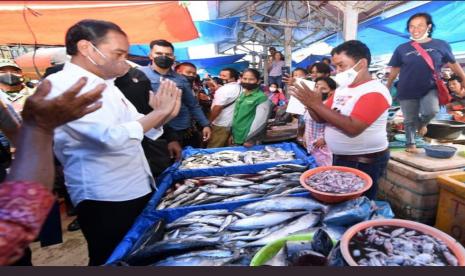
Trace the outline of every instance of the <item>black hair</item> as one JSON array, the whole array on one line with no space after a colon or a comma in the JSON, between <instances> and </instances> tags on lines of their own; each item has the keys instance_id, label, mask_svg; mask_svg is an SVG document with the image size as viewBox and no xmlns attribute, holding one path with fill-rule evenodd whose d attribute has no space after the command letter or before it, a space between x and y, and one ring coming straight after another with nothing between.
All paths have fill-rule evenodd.
<instances>
[{"instance_id":1,"label":"black hair","mask_svg":"<svg viewBox=\"0 0 465 276\"><path fill-rule=\"evenodd\" d=\"M330 75L331 71L331 68L326 64L322 62L319 62L312 64L309 68L308 72L311 73L312 70L315 66L316 68L318 73L322 73L325 74Z\"/></svg>"},{"instance_id":2,"label":"black hair","mask_svg":"<svg viewBox=\"0 0 465 276\"><path fill-rule=\"evenodd\" d=\"M260 72L257 70L253 68L249 68L245 69L242 73L242 75L246 73L247 72L249 72L253 74L257 80L258 81L260 81Z\"/></svg>"},{"instance_id":3,"label":"black hair","mask_svg":"<svg viewBox=\"0 0 465 276\"><path fill-rule=\"evenodd\" d=\"M305 73L306 75L308 73L306 69L299 67L297 68L292 71L292 74L297 71L301 71Z\"/></svg>"},{"instance_id":4,"label":"black hair","mask_svg":"<svg viewBox=\"0 0 465 276\"><path fill-rule=\"evenodd\" d=\"M154 40L150 42L150 49L152 49L154 45L165 47L170 47L173 51L174 53L174 48L173 44L166 40L162 39L157 39L159 40Z\"/></svg>"},{"instance_id":5,"label":"black hair","mask_svg":"<svg viewBox=\"0 0 465 276\"><path fill-rule=\"evenodd\" d=\"M323 59L322 57L322 62L326 61L330 61L328 62L331 63L331 60L329 58L325 57Z\"/></svg>"},{"instance_id":6,"label":"black hair","mask_svg":"<svg viewBox=\"0 0 465 276\"><path fill-rule=\"evenodd\" d=\"M221 71L225 71L229 72L231 78L235 79L233 80L238 80L240 76L239 72L236 69L228 67L229 68L225 68L221 69Z\"/></svg>"},{"instance_id":7,"label":"black hair","mask_svg":"<svg viewBox=\"0 0 465 276\"><path fill-rule=\"evenodd\" d=\"M275 50L276 52L276 48L274 47L269 47L268 51L269 50Z\"/></svg>"},{"instance_id":8,"label":"black hair","mask_svg":"<svg viewBox=\"0 0 465 276\"><path fill-rule=\"evenodd\" d=\"M343 52L348 56L352 58L357 62L363 58L367 59L368 66L370 65L371 61L371 53L369 49L365 44L358 40L350 40L343 43L332 49L331 54L333 57L335 54L339 54Z\"/></svg>"},{"instance_id":9,"label":"black hair","mask_svg":"<svg viewBox=\"0 0 465 276\"><path fill-rule=\"evenodd\" d=\"M409 26L411 21L415 18L419 17L423 17L425 20L427 24L427 26L431 25L431 29L429 30L428 37L431 37L435 27L435 24L433 23L432 16L428 13L417 13L413 15L408 19L406 27L407 31L409 31Z\"/></svg>"},{"instance_id":10,"label":"black hair","mask_svg":"<svg viewBox=\"0 0 465 276\"><path fill-rule=\"evenodd\" d=\"M197 68L193 63L187 62L183 62L178 64L175 66L175 71L176 71L183 66L193 67L193 68L197 70Z\"/></svg>"},{"instance_id":11,"label":"black hair","mask_svg":"<svg viewBox=\"0 0 465 276\"><path fill-rule=\"evenodd\" d=\"M315 79L315 83L319 81L325 81L328 85L331 90L335 90L337 87L337 85L335 81L330 77L319 77Z\"/></svg>"},{"instance_id":12,"label":"black hair","mask_svg":"<svg viewBox=\"0 0 465 276\"><path fill-rule=\"evenodd\" d=\"M66 33L65 37L65 41L66 51L68 55L75 55L78 53L77 44L80 40L86 40L90 41L93 45L97 46L102 42L106 40L106 36L109 31L113 31L121 34L127 36L125 32L116 24L108 21L87 19L78 22L69 28Z\"/></svg>"},{"instance_id":13,"label":"black hair","mask_svg":"<svg viewBox=\"0 0 465 276\"><path fill-rule=\"evenodd\" d=\"M276 83L272 83L268 86L271 87L271 85L276 85L279 89L279 85Z\"/></svg>"},{"instance_id":14,"label":"black hair","mask_svg":"<svg viewBox=\"0 0 465 276\"><path fill-rule=\"evenodd\" d=\"M446 81L448 82L456 80L457 81L460 83L462 82L462 78L457 75L453 74L455 75L451 75L451 77Z\"/></svg>"},{"instance_id":15,"label":"black hair","mask_svg":"<svg viewBox=\"0 0 465 276\"><path fill-rule=\"evenodd\" d=\"M276 51L273 55L273 60L274 58L274 56L279 53L280 55L280 60L283 60L284 62L285 58L284 56L280 51Z\"/></svg>"}]
</instances>

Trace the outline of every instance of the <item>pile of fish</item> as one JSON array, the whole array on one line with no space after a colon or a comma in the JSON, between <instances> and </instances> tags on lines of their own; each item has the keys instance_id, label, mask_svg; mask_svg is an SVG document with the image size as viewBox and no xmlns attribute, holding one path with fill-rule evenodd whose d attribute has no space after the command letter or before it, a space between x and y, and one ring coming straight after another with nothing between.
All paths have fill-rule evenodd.
<instances>
[{"instance_id":1,"label":"pile of fish","mask_svg":"<svg viewBox=\"0 0 465 276\"><path fill-rule=\"evenodd\" d=\"M355 261L362 266L447 266L445 265L458 266L458 259L451 253L445 243L431 236L415 230L393 226L378 226L376 227L370 227L357 233L349 243L349 249Z\"/></svg>"},{"instance_id":2,"label":"pile of fish","mask_svg":"<svg viewBox=\"0 0 465 276\"><path fill-rule=\"evenodd\" d=\"M276 197L240 206L232 211L221 209L193 211L165 225L163 221L159 221L141 237L128 254L120 262L125 265L188 266L206 265L210 266L219 265L248 265L256 252L263 246L270 242L298 232L315 232L323 216L328 210L328 206L309 198L299 197ZM346 228L322 226L333 239L339 239Z\"/></svg>"},{"instance_id":3,"label":"pile of fish","mask_svg":"<svg viewBox=\"0 0 465 276\"><path fill-rule=\"evenodd\" d=\"M365 184L365 181L354 173L335 170L329 170L317 173L306 179L306 183L311 187L319 191L324 192L342 194L355 192L363 188Z\"/></svg>"},{"instance_id":4,"label":"pile of fish","mask_svg":"<svg viewBox=\"0 0 465 276\"><path fill-rule=\"evenodd\" d=\"M263 197L280 196L307 191L300 184L300 178L301 172L305 171L308 167L295 164L282 164L253 175L240 175L222 176L202 177L191 179L187 179L180 183L176 183L173 189L167 191L164 197L160 202L156 209L163 209L213 203L226 202Z\"/></svg>"},{"instance_id":5,"label":"pile of fish","mask_svg":"<svg viewBox=\"0 0 465 276\"><path fill-rule=\"evenodd\" d=\"M292 151L286 151L280 148L269 146L265 146L263 150L252 150L243 152L230 150L226 150L213 153L210 154L202 153L195 154L182 161L180 169L195 169L202 168L221 167L245 165L270 162L278 162L294 160L296 154Z\"/></svg>"}]
</instances>

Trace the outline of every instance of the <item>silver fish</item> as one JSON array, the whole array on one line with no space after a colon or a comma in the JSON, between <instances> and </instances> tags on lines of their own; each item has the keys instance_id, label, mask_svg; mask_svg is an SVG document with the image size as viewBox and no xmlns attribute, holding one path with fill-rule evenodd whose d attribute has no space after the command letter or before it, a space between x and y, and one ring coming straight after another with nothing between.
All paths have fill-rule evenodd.
<instances>
[{"instance_id":1,"label":"silver fish","mask_svg":"<svg viewBox=\"0 0 465 276\"><path fill-rule=\"evenodd\" d=\"M291 211L306 210L306 211L321 210L326 211L327 206L309 198L299 197L278 197L274 198L268 199L261 201L247 204L242 206L235 210L247 214L252 214L260 211L265 212Z\"/></svg>"},{"instance_id":2,"label":"silver fish","mask_svg":"<svg viewBox=\"0 0 465 276\"><path fill-rule=\"evenodd\" d=\"M305 229L312 227L319 223L320 219L320 215L311 213L301 217L285 226L254 242L247 244L247 247L256 246L262 246L268 244L268 243L287 236L294 233L299 231Z\"/></svg>"},{"instance_id":3,"label":"silver fish","mask_svg":"<svg viewBox=\"0 0 465 276\"><path fill-rule=\"evenodd\" d=\"M239 231L242 230L247 230L260 229L270 227L281 223L289 220L295 217L300 216L304 214L304 212L275 212L271 213L267 213L263 215L256 215L248 217L249 218L240 219L230 224L226 229Z\"/></svg>"}]
</instances>

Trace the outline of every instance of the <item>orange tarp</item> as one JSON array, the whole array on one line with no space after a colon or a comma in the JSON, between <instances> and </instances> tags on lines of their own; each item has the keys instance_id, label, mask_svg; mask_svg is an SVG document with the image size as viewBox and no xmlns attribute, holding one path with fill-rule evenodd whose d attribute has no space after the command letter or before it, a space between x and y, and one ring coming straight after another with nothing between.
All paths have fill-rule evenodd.
<instances>
[{"instance_id":1,"label":"orange tarp","mask_svg":"<svg viewBox=\"0 0 465 276\"><path fill-rule=\"evenodd\" d=\"M176 1L0 1L0 44L35 44L34 38L25 21L24 16L37 39L36 44L55 45L64 45L66 29L82 19L95 19L111 21L119 25L128 35L131 44L141 44L148 43L154 39L164 39L174 42L187 41L198 37L198 33L187 8Z\"/></svg>"}]
</instances>

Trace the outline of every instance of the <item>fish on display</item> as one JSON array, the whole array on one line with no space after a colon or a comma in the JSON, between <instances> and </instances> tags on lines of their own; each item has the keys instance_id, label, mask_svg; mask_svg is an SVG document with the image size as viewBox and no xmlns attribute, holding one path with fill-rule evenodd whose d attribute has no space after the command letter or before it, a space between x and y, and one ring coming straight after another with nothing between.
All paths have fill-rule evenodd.
<instances>
[{"instance_id":1,"label":"fish on display","mask_svg":"<svg viewBox=\"0 0 465 276\"><path fill-rule=\"evenodd\" d=\"M252 150L243 152L230 150L221 151L209 154L207 153L198 153L188 157L182 161L180 169L192 169L216 167L236 166L241 165L246 165L270 162L278 162L295 160L295 153L292 151L286 151L280 148L269 146L265 146L263 150Z\"/></svg>"},{"instance_id":2,"label":"fish on display","mask_svg":"<svg viewBox=\"0 0 465 276\"><path fill-rule=\"evenodd\" d=\"M301 172L307 169L307 166L292 164L283 164L268 169L252 175L238 175L222 176L200 177L192 179L187 179L174 185L174 189L168 190L158 205L156 209L164 209L221 202L226 202L263 197L275 197L308 191L300 185L300 176Z\"/></svg>"},{"instance_id":3,"label":"fish on display","mask_svg":"<svg viewBox=\"0 0 465 276\"><path fill-rule=\"evenodd\" d=\"M365 181L354 173L335 170L328 170L321 172L317 173L306 179L306 183L311 187L319 191L323 192L341 194L348 193L352 193L360 190L365 186Z\"/></svg>"},{"instance_id":4,"label":"fish on display","mask_svg":"<svg viewBox=\"0 0 465 276\"><path fill-rule=\"evenodd\" d=\"M444 242L434 237L416 230L394 226L376 226L367 228L359 232L353 237L349 243L349 250L354 260L361 266L458 266L458 259L453 254Z\"/></svg>"},{"instance_id":5,"label":"fish on display","mask_svg":"<svg viewBox=\"0 0 465 276\"><path fill-rule=\"evenodd\" d=\"M248 265L254 255L262 245L274 240L285 237L298 231L311 228L317 225L321 222L324 206L309 198L297 197L282 197L262 200L262 204L250 203L230 211L226 209L204 210L193 211L166 224L162 239L139 248L134 248L123 261L130 265L155 265L159 266L196 265ZM280 199L283 203L281 207L274 206ZM145 243L139 242L135 243L139 246Z\"/></svg>"}]
</instances>

